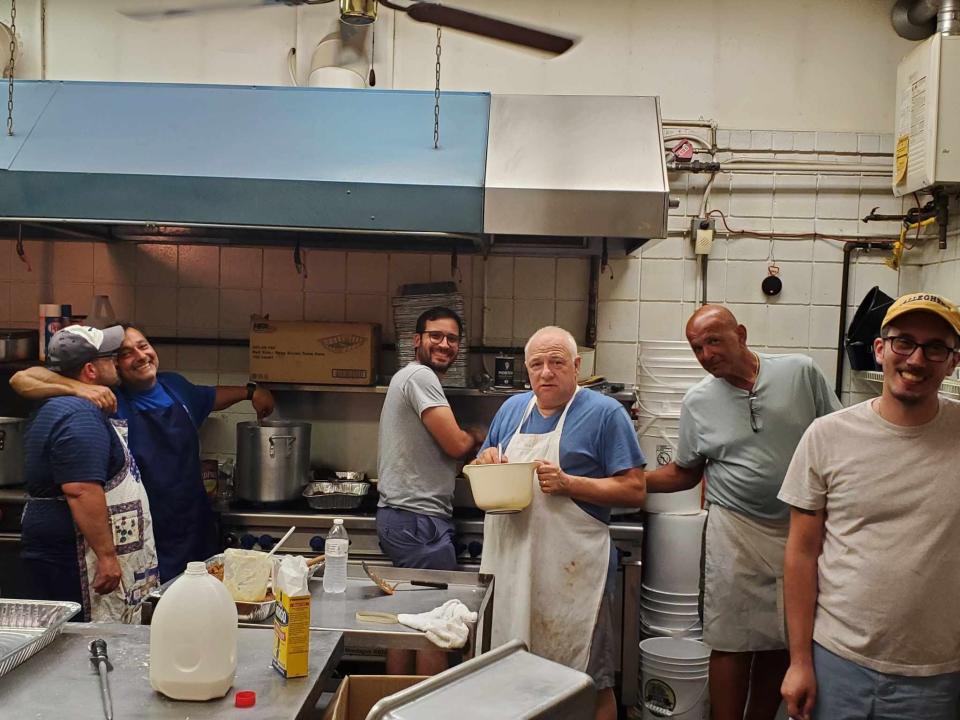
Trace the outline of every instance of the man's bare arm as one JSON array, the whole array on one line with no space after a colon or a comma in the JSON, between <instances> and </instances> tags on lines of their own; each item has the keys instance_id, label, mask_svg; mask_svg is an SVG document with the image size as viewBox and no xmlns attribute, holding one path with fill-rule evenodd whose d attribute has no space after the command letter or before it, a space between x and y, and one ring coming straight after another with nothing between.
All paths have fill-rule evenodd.
<instances>
[{"instance_id":1,"label":"man's bare arm","mask_svg":"<svg viewBox=\"0 0 960 720\"><path fill-rule=\"evenodd\" d=\"M17 372L10 379L10 387L20 395L31 400L40 400L60 396L73 396L86 399L102 410L111 414L116 412L116 397L108 387L83 383L64 376L41 367L32 367Z\"/></svg>"}]
</instances>

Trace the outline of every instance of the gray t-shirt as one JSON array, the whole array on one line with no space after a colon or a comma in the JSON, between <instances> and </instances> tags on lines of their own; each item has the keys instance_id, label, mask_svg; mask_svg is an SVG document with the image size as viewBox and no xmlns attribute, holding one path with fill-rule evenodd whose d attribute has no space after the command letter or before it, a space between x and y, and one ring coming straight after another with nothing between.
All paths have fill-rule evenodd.
<instances>
[{"instance_id":1,"label":"gray t-shirt","mask_svg":"<svg viewBox=\"0 0 960 720\"><path fill-rule=\"evenodd\" d=\"M450 517L457 469L456 460L445 453L421 421L421 414L428 408L449 406L438 377L431 368L415 362L409 364L394 375L388 388L380 418L378 437L378 473L379 505L403 509L435 516Z\"/></svg>"},{"instance_id":2,"label":"gray t-shirt","mask_svg":"<svg viewBox=\"0 0 960 720\"><path fill-rule=\"evenodd\" d=\"M786 503L807 510L825 509L825 534L818 562L818 594L814 625L814 640L839 656L878 672L912 676L927 676L960 671L960 617L955 610L960 591L960 485L960 443L956 442L960 419L960 403L941 398L938 416L923 426L904 427L887 422L872 408L872 401L857 404L813 423L797 448L778 497Z\"/></svg>"},{"instance_id":3,"label":"gray t-shirt","mask_svg":"<svg viewBox=\"0 0 960 720\"><path fill-rule=\"evenodd\" d=\"M751 423L751 393L713 376L705 378L687 392L682 405L676 463L683 468L706 463L706 497L709 502L764 520L781 520L789 517L789 508L776 498L788 466L803 433L814 419L840 409L841 405L812 359L801 354L779 355L758 354L760 365L753 391L753 418L759 429L755 432Z\"/></svg>"}]
</instances>

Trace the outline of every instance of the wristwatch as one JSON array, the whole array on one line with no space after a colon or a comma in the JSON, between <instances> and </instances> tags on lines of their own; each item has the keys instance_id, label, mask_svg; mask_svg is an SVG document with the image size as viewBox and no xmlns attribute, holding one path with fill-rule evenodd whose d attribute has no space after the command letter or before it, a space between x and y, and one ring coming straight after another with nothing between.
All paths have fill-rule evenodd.
<instances>
[{"instance_id":1,"label":"wristwatch","mask_svg":"<svg viewBox=\"0 0 960 720\"><path fill-rule=\"evenodd\" d=\"M246 394L246 399L251 401L257 388L257 383L253 382L248 382L246 386L247 393Z\"/></svg>"}]
</instances>

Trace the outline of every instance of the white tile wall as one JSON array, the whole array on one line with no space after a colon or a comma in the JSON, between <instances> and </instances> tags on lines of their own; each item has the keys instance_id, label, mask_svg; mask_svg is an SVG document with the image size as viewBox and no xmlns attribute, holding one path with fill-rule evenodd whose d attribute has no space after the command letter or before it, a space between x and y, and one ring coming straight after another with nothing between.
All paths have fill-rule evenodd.
<instances>
[{"instance_id":1,"label":"white tile wall","mask_svg":"<svg viewBox=\"0 0 960 720\"><path fill-rule=\"evenodd\" d=\"M880 212L901 213L902 203L891 195L888 178L778 172L774 173L741 173L718 176L707 208L724 211L728 227L758 233L832 234L842 241L799 237L770 239L728 233L717 216L717 236L708 262L708 301L725 303L748 329L748 339L752 347L774 351L808 353L832 381L837 359L836 349L843 238L886 236L898 230L889 224L865 226L859 219L876 206ZM640 250L639 337L654 339L683 339L683 324L695 308L696 268L687 236L691 215L699 207L706 178L692 175L672 185L671 194L681 196L681 212L671 211L670 238L649 242ZM889 152L887 137L869 133L733 131L718 133L720 147L761 151L749 157L778 157L791 160L859 162L859 153ZM883 266L884 252L853 256L850 278L849 312L874 283L894 296L905 283L899 274ZM960 259L954 268L914 270L912 280L924 276L942 286L960 279ZM759 288L773 262L778 266L784 291L769 299ZM609 367L624 373L628 342L607 349ZM627 295L601 295L600 312L602 318L618 317L614 302L632 299ZM932 254L925 261L946 263L957 251ZM863 160L874 165L884 159L869 155Z\"/></svg>"}]
</instances>

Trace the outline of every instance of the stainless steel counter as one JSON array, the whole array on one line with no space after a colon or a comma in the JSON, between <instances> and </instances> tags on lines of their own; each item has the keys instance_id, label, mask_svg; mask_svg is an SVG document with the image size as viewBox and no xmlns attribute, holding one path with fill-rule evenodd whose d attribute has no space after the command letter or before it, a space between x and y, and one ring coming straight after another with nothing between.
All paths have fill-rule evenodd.
<instances>
[{"instance_id":1,"label":"stainless steel counter","mask_svg":"<svg viewBox=\"0 0 960 720\"><path fill-rule=\"evenodd\" d=\"M459 599L470 610L478 613L478 626L483 619L484 637L476 638L476 625L471 629L470 638L462 653L468 658L490 648L489 632L493 601L493 577L479 573L424 570L379 566L375 572L389 581L420 580L449 583L446 590L412 586L408 584L400 585L394 595L386 595L366 576L359 564L350 563L348 567L347 590L342 594L329 594L324 592L321 579L311 580L311 631L335 631L344 633L345 650L398 648L418 650L438 649L424 633L400 624L386 624L358 622L356 612L406 613L415 614L429 611L452 599ZM272 620L243 627L273 627Z\"/></svg>"},{"instance_id":2,"label":"stainless steel counter","mask_svg":"<svg viewBox=\"0 0 960 720\"><path fill-rule=\"evenodd\" d=\"M343 639L340 633L331 631L311 633L310 674L305 678L284 679L270 666L273 637L260 630L240 629L238 648L238 664L234 686L225 698L206 702L173 701L152 690L149 680L149 627L108 624L69 624L52 644L0 680L0 716L38 720L102 720L104 716L97 673L89 659L88 642L97 637L106 640L112 668L109 679L115 717L143 720L200 720L242 713L244 720L299 720L311 714L322 691L323 680L330 674L342 655ZM234 690L252 690L256 692L256 706L234 711Z\"/></svg>"}]
</instances>

